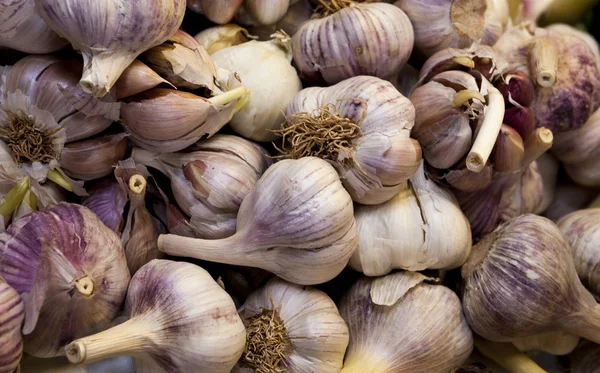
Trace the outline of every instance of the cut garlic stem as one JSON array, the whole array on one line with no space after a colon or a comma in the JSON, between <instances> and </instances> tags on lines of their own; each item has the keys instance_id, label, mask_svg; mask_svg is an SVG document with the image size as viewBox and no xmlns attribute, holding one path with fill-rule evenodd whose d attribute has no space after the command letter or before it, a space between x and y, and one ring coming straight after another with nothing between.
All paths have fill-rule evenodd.
<instances>
[{"instance_id":1,"label":"cut garlic stem","mask_svg":"<svg viewBox=\"0 0 600 373\"><path fill-rule=\"evenodd\" d=\"M548 37L538 37L533 41L530 52L530 64L532 75L539 86L547 88L555 85L558 66L558 51L553 41Z\"/></svg>"},{"instance_id":2,"label":"cut garlic stem","mask_svg":"<svg viewBox=\"0 0 600 373\"><path fill-rule=\"evenodd\" d=\"M527 138L524 145L525 149L525 153L521 167L521 169L525 169L530 164L552 147L553 139L553 133L548 129L543 127L539 128Z\"/></svg>"},{"instance_id":3,"label":"cut garlic stem","mask_svg":"<svg viewBox=\"0 0 600 373\"><path fill-rule=\"evenodd\" d=\"M144 176L140 174L136 174L132 176L131 176L128 184L130 192L131 191L137 195L139 195L143 194L146 188L147 184L146 180Z\"/></svg>"},{"instance_id":4,"label":"cut garlic stem","mask_svg":"<svg viewBox=\"0 0 600 373\"><path fill-rule=\"evenodd\" d=\"M225 105L229 103L239 99L247 93L246 87L239 87L232 90L216 96L209 98L208 101L215 105Z\"/></svg>"},{"instance_id":5,"label":"cut garlic stem","mask_svg":"<svg viewBox=\"0 0 600 373\"><path fill-rule=\"evenodd\" d=\"M75 286L80 293L85 296L89 296L93 295L94 291L94 283L93 281L90 277L86 276L80 279L76 280L75 281Z\"/></svg>"},{"instance_id":6,"label":"cut garlic stem","mask_svg":"<svg viewBox=\"0 0 600 373\"><path fill-rule=\"evenodd\" d=\"M501 128L505 110L505 104L502 94L495 88L491 88L487 96L488 100L485 116L472 148L467 157L466 162L467 168L471 171L477 173L482 171L493 149Z\"/></svg>"},{"instance_id":7,"label":"cut garlic stem","mask_svg":"<svg viewBox=\"0 0 600 373\"><path fill-rule=\"evenodd\" d=\"M452 61L460 65L473 69L475 66L475 62L470 58L466 56L458 56L453 58L452 57Z\"/></svg>"},{"instance_id":8,"label":"cut garlic stem","mask_svg":"<svg viewBox=\"0 0 600 373\"><path fill-rule=\"evenodd\" d=\"M497 343L491 342L480 337L475 336L475 345L478 351L483 355L491 359L506 369L511 373L547 373L547 371L543 369L525 354L520 351L510 343Z\"/></svg>"},{"instance_id":9,"label":"cut garlic stem","mask_svg":"<svg viewBox=\"0 0 600 373\"><path fill-rule=\"evenodd\" d=\"M162 172L163 174L168 175L168 172L159 160L157 160L159 154L137 147L132 149L131 157L136 163L144 165L150 167L154 168Z\"/></svg>"},{"instance_id":10,"label":"cut garlic stem","mask_svg":"<svg viewBox=\"0 0 600 373\"><path fill-rule=\"evenodd\" d=\"M0 215L6 217L13 213L16 210L23 200L26 194L29 189L30 184L30 180L29 175L17 183L4 197L4 201L0 205Z\"/></svg>"},{"instance_id":11,"label":"cut garlic stem","mask_svg":"<svg viewBox=\"0 0 600 373\"><path fill-rule=\"evenodd\" d=\"M486 101L482 94L480 92L473 90L462 90L458 92L457 92L455 96L454 95L453 106L455 107L459 107L467 103L468 103L468 101L472 99L476 99L483 103Z\"/></svg>"},{"instance_id":12,"label":"cut garlic stem","mask_svg":"<svg viewBox=\"0 0 600 373\"><path fill-rule=\"evenodd\" d=\"M47 174L47 178L63 188L68 191L70 192L74 191L71 184L62 174L55 170L49 170Z\"/></svg>"}]
</instances>

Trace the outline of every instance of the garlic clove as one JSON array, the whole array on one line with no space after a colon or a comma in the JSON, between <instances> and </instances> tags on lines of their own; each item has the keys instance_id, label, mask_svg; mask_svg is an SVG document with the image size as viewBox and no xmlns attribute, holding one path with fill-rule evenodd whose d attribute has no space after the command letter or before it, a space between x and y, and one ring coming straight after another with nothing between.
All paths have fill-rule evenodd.
<instances>
[{"instance_id":1,"label":"garlic clove","mask_svg":"<svg viewBox=\"0 0 600 373\"><path fill-rule=\"evenodd\" d=\"M444 178L449 185L458 190L464 192L475 192L486 189L488 187L492 184L494 174L492 165L489 160L481 172L475 173L466 167L466 164L463 160L456 168L448 170L448 171L444 176Z\"/></svg>"},{"instance_id":2,"label":"garlic clove","mask_svg":"<svg viewBox=\"0 0 600 373\"><path fill-rule=\"evenodd\" d=\"M492 157L495 170L499 172L509 172L518 170L520 167L524 157L524 147L523 140L517 131L511 127L503 124L495 144Z\"/></svg>"},{"instance_id":3,"label":"garlic clove","mask_svg":"<svg viewBox=\"0 0 600 373\"><path fill-rule=\"evenodd\" d=\"M199 33L194 37L199 44L205 48L207 52L211 55L219 50L238 45L248 41L253 38L246 29L236 24L224 24L226 25L211 27L204 30Z\"/></svg>"},{"instance_id":4,"label":"garlic clove","mask_svg":"<svg viewBox=\"0 0 600 373\"><path fill-rule=\"evenodd\" d=\"M37 8L50 27L61 36L70 41L74 49L82 53L84 60L84 69L80 83L83 90L97 97L105 96L125 69L131 64L140 53L163 42L178 29L183 19L185 11L185 0L172 0L144 1L141 5L121 0L115 8L108 3L96 6L71 0L35 0ZM121 17L125 13L129 17ZM82 13L87 16L82 18Z\"/></svg>"},{"instance_id":5,"label":"garlic clove","mask_svg":"<svg viewBox=\"0 0 600 373\"><path fill-rule=\"evenodd\" d=\"M125 69L117 81L115 82L116 96L119 99L135 95L163 84L172 85L144 63L136 59Z\"/></svg>"},{"instance_id":6,"label":"garlic clove","mask_svg":"<svg viewBox=\"0 0 600 373\"><path fill-rule=\"evenodd\" d=\"M0 329L2 332L0 335L0 372L4 372L8 373L18 371L23 349L23 345L21 333L21 327L24 317L24 307L20 295L0 277Z\"/></svg>"},{"instance_id":7,"label":"garlic clove","mask_svg":"<svg viewBox=\"0 0 600 373\"><path fill-rule=\"evenodd\" d=\"M100 178L109 175L113 170L113 165L124 157L127 149L127 135L123 133L118 133L114 134L103 135L81 141L66 144L61 153L60 162L62 168L68 176L83 180L91 180Z\"/></svg>"},{"instance_id":8,"label":"garlic clove","mask_svg":"<svg viewBox=\"0 0 600 373\"><path fill-rule=\"evenodd\" d=\"M274 24L266 25L256 25L256 22L252 16L248 14L248 18L253 18L250 20L243 19L243 15L242 12L247 8L241 7L236 16L236 21L248 27L249 32L254 35L258 36L259 40L268 40L272 34L281 29L289 35L293 35L307 22L311 20L313 13L313 9L310 0L291 0L289 7L283 17Z\"/></svg>"},{"instance_id":9,"label":"garlic clove","mask_svg":"<svg viewBox=\"0 0 600 373\"><path fill-rule=\"evenodd\" d=\"M376 278L362 278L349 290L340 303L340 313L349 326L350 339L342 373L387 373L403 371L418 373L443 373L459 367L469 356L473 348L473 340L471 332L463 316L458 298L450 289L437 285L431 285L432 280L418 273L398 272L384 277Z\"/></svg>"},{"instance_id":10,"label":"garlic clove","mask_svg":"<svg viewBox=\"0 0 600 373\"><path fill-rule=\"evenodd\" d=\"M258 23L262 25L270 25L279 21L286 13L290 5L291 0L247 0L244 5L245 8Z\"/></svg>"},{"instance_id":11,"label":"garlic clove","mask_svg":"<svg viewBox=\"0 0 600 373\"><path fill-rule=\"evenodd\" d=\"M135 371L139 373L145 373L162 371L227 373L231 370L242 353L245 342L245 329L231 298L212 278L208 272L198 266L188 263L163 260L153 260L141 268L133 277L128 290L126 305L128 321L96 334L75 340L65 347L66 357L73 363L88 363L115 356L126 355L134 356ZM157 289L170 289L167 291L157 291Z\"/></svg>"},{"instance_id":12,"label":"garlic clove","mask_svg":"<svg viewBox=\"0 0 600 373\"><path fill-rule=\"evenodd\" d=\"M237 219L237 231L233 236L218 240L193 239L171 235L160 235L158 244L161 251L171 255L188 256L211 261L262 268L274 273L284 279L299 284L315 284L325 282L337 276L346 265L357 244L356 228L351 198L342 186L336 171L326 162L316 157L307 157L297 160L285 160L276 163L267 170L241 204ZM314 221L322 222L316 227Z\"/></svg>"},{"instance_id":13,"label":"garlic clove","mask_svg":"<svg viewBox=\"0 0 600 373\"><path fill-rule=\"evenodd\" d=\"M218 1L208 0L187 0L187 4L188 8L198 13L204 14L209 20L218 24L225 24L231 21L243 0L222 0Z\"/></svg>"},{"instance_id":14,"label":"garlic clove","mask_svg":"<svg viewBox=\"0 0 600 373\"><path fill-rule=\"evenodd\" d=\"M570 354L577 346L579 342L579 336L574 336L560 331L558 332L551 332L520 339L513 340L512 342L520 351L525 352L535 351L542 352L557 356Z\"/></svg>"},{"instance_id":15,"label":"garlic clove","mask_svg":"<svg viewBox=\"0 0 600 373\"><path fill-rule=\"evenodd\" d=\"M500 80L496 83L496 87L503 95L505 102L514 101L520 105L527 107L531 105L535 97L534 87L533 83L527 74L520 70L513 70L505 73Z\"/></svg>"},{"instance_id":16,"label":"garlic clove","mask_svg":"<svg viewBox=\"0 0 600 373\"><path fill-rule=\"evenodd\" d=\"M89 209L96 214L105 225L113 231L119 234L124 224L123 215L128 199L127 191L123 191L118 181L111 175L101 179L95 180L91 183L86 183L86 188L90 196L82 198L81 204Z\"/></svg>"}]
</instances>

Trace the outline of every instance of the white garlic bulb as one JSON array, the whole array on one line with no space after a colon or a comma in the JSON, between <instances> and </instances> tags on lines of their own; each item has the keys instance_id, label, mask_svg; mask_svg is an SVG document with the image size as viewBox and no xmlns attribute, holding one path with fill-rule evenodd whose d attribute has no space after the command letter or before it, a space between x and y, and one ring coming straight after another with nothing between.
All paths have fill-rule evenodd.
<instances>
[{"instance_id":1,"label":"white garlic bulb","mask_svg":"<svg viewBox=\"0 0 600 373\"><path fill-rule=\"evenodd\" d=\"M395 269L403 269L415 271L427 269L449 269L459 267L466 261L471 249L471 233L469 223L451 192L441 187L427 177L422 164L417 173L408 180L397 195L385 203L371 206L357 205L355 209L355 217L358 228L359 244L357 250L351 258L349 264L352 268L369 276L385 275Z\"/></svg>"},{"instance_id":2,"label":"white garlic bulb","mask_svg":"<svg viewBox=\"0 0 600 373\"><path fill-rule=\"evenodd\" d=\"M133 277L128 290L126 305L126 313L129 319L123 323L96 334L75 340L65 347L66 357L73 363L89 363L111 357L124 355L133 356L136 373L183 372L202 372L229 373L242 353L245 343L245 329L231 298L212 278L208 272L194 264L155 259L142 267Z\"/></svg>"},{"instance_id":3,"label":"white garlic bulb","mask_svg":"<svg viewBox=\"0 0 600 373\"><path fill-rule=\"evenodd\" d=\"M560 331L555 331L536 335L529 337L512 340L512 342L520 351L527 352L533 351L540 352L544 352L553 355L566 355L570 353L575 349L579 342L580 338L576 336Z\"/></svg>"},{"instance_id":4,"label":"white garlic bulb","mask_svg":"<svg viewBox=\"0 0 600 373\"><path fill-rule=\"evenodd\" d=\"M375 204L385 202L398 193L404 182L416 172L421 160L421 149L418 142L409 137L415 121L415 109L411 102L396 90L390 82L371 76L357 76L326 88L314 87L303 89L292 101L286 111L286 121L278 133L282 138L280 151L287 157L296 158L307 156L321 157L329 162L336 168L345 187L351 195L354 201L364 204Z\"/></svg>"},{"instance_id":5,"label":"white garlic bulb","mask_svg":"<svg viewBox=\"0 0 600 373\"><path fill-rule=\"evenodd\" d=\"M344 5L352 2L344 2L339 5L323 8L324 18L314 19L305 23L293 36L293 46L294 60L303 78L309 81L333 84L358 75L369 75L386 78L400 71L407 61L412 51L414 36L413 29L406 14L397 7L386 3L356 4L346 7Z\"/></svg>"},{"instance_id":6,"label":"white garlic bulb","mask_svg":"<svg viewBox=\"0 0 600 373\"><path fill-rule=\"evenodd\" d=\"M292 284L275 277L263 287L251 293L239 311L246 326L246 348L238 365L241 368L251 366L257 372L280 369L290 373L314 372L325 373L336 373L340 372L348 343L348 327L340 315L334 302L322 291L308 287Z\"/></svg>"},{"instance_id":7,"label":"white garlic bulb","mask_svg":"<svg viewBox=\"0 0 600 373\"><path fill-rule=\"evenodd\" d=\"M139 54L152 47L161 44L170 36L174 34L182 23L186 7L185 0L145 0L138 2L123 0L99 3L93 0L34 0L43 18L53 30L70 42L74 48L82 53L84 60L84 69L80 83L84 90L98 97L102 97L106 95L124 70L132 63Z\"/></svg>"},{"instance_id":8,"label":"white garlic bulb","mask_svg":"<svg viewBox=\"0 0 600 373\"><path fill-rule=\"evenodd\" d=\"M0 373L12 373L18 370L20 360L22 355L23 347L21 332L21 328L24 318L25 311L22 299L18 293L0 277Z\"/></svg>"},{"instance_id":9,"label":"white garlic bulb","mask_svg":"<svg viewBox=\"0 0 600 373\"><path fill-rule=\"evenodd\" d=\"M250 91L248 100L244 107L234 115L229 124L233 130L243 136L256 141L273 141L278 137L271 131L279 128L284 119L283 112L293 98L302 88L302 83L291 63L290 42L289 36L283 33L276 33L273 40L264 42L252 41L220 50L210 56L217 66L237 73L244 87Z\"/></svg>"},{"instance_id":10,"label":"white garlic bulb","mask_svg":"<svg viewBox=\"0 0 600 373\"><path fill-rule=\"evenodd\" d=\"M352 287L340 302L340 313L348 325L350 333L350 342L341 373L387 373L400 372L423 373L446 373L461 366L469 356L473 348L473 337L462 313L460 301L454 292L444 286L429 284L433 280L415 272L400 272L377 278L362 278Z\"/></svg>"}]
</instances>

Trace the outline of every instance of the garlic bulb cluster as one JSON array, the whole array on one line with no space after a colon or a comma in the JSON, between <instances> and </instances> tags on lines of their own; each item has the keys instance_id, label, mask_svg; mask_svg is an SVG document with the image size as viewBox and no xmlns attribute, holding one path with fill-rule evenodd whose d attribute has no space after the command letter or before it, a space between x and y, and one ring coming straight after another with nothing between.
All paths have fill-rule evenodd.
<instances>
[{"instance_id":1,"label":"garlic bulb cluster","mask_svg":"<svg viewBox=\"0 0 600 373\"><path fill-rule=\"evenodd\" d=\"M411 130L415 122L415 112L412 103L399 93L390 82L375 77L357 76L326 88L313 87L302 90L292 101L286 111L286 120L278 134L282 136L280 151L285 157L296 158L307 156L315 156L327 160L336 168L345 187L355 201L364 204L378 204L390 199L400 191L404 182L417 171L421 160L421 149L417 141L411 139Z\"/></svg>"},{"instance_id":2,"label":"garlic bulb cluster","mask_svg":"<svg viewBox=\"0 0 600 373\"><path fill-rule=\"evenodd\" d=\"M54 52L61 49L69 43L57 35L46 23L42 18L36 8L34 0L15 0L13 1L3 1L0 5L0 47L6 47L28 53L41 54Z\"/></svg>"},{"instance_id":3,"label":"garlic bulb cluster","mask_svg":"<svg viewBox=\"0 0 600 373\"><path fill-rule=\"evenodd\" d=\"M469 259L462 269L464 284L462 299L466 318L474 332L490 340L500 342L529 337L553 331L561 331L600 343L600 306L579 281L567 239L557 226L548 219L534 215L526 214L506 223L474 246Z\"/></svg>"},{"instance_id":4,"label":"garlic bulb cluster","mask_svg":"<svg viewBox=\"0 0 600 373\"><path fill-rule=\"evenodd\" d=\"M24 318L25 311L23 301L18 293L0 277L0 372L5 373L12 373L18 370L20 360L22 355L23 347L21 332L21 328Z\"/></svg>"},{"instance_id":5,"label":"garlic bulb cluster","mask_svg":"<svg viewBox=\"0 0 600 373\"><path fill-rule=\"evenodd\" d=\"M334 168L323 160L313 157L307 157L296 160L283 160L269 167L240 205L237 217L236 231L233 236L218 240L196 239L171 235L159 235L158 245L160 250L170 255L191 257L222 263L262 268L269 271L290 282L306 285L322 283L334 278L343 270L357 245L358 238L351 197L344 189Z\"/></svg>"},{"instance_id":6,"label":"garlic bulb cluster","mask_svg":"<svg viewBox=\"0 0 600 373\"><path fill-rule=\"evenodd\" d=\"M49 357L61 355L64 344L70 340L102 330L117 316L125 296L130 277L122 245L117 235L101 223L91 211L80 205L62 203L46 211L36 212L21 218L0 235L0 274L23 298L25 307L24 334L24 350L32 356Z\"/></svg>"},{"instance_id":7,"label":"garlic bulb cluster","mask_svg":"<svg viewBox=\"0 0 600 373\"><path fill-rule=\"evenodd\" d=\"M415 31L415 48L426 57L446 48L467 48L475 41L486 45L493 45L504 32L508 24L509 18L508 4L506 0L429 0L425 1L415 0L398 0L395 4L407 14Z\"/></svg>"},{"instance_id":8,"label":"garlic bulb cluster","mask_svg":"<svg viewBox=\"0 0 600 373\"><path fill-rule=\"evenodd\" d=\"M238 9L244 0L221 0L217 1L211 0L187 0L187 7L195 12L203 14L211 21L218 24L225 24L231 21L235 15Z\"/></svg>"},{"instance_id":9,"label":"garlic bulb cluster","mask_svg":"<svg viewBox=\"0 0 600 373\"><path fill-rule=\"evenodd\" d=\"M600 248L597 243L600 238L600 208L591 208L573 212L561 218L557 223L568 239L572 252L573 259L579 278L584 286L600 299Z\"/></svg>"},{"instance_id":10,"label":"garlic bulb cluster","mask_svg":"<svg viewBox=\"0 0 600 373\"><path fill-rule=\"evenodd\" d=\"M393 5L380 2L343 7L347 2L335 2L338 6L323 7L323 11L326 16L306 22L292 37L294 61L303 78L310 81L334 84L357 75L370 75L382 78L386 78L400 71L407 61L413 49L414 34L410 21L404 12Z\"/></svg>"},{"instance_id":11,"label":"garlic bulb cluster","mask_svg":"<svg viewBox=\"0 0 600 373\"><path fill-rule=\"evenodd\" d=\"M284 119L283 111L302 88L302 84L295 70L291 64L290 37L284 33L278 32L273 35L273 40L264 42L252 41L220 50L211 55L214 62L217 66L237 73L244 87L251 92L246 103L231 119L229 124L232 129L244 137L257 141L274 141L277 137L273 130L279 129Z\"/></svg>"},{"instance_id":12,"label":"garlic bulb cluster","mask_svg":"<svg viewBox=\"0 0 600 373\"><path fill-rule=\"evenodd\" d=\"M97 97L103 97L109 92L121 74L135 59L139 54L152 47L161 44L170 36L174 34L182 23L185 11L185 0L145 0L135 3L125 0L119 0L115 2L98 4L92 1L65 0L34 0L43 18L56 33L69 41L75 50L81 51L84 61L84 68L79 85L86 91Z\"/></svg>"},{"instance_id":13,"label":"garlic bulb cluster","mask_svg":"<svg viewBox=\"0 0 600 373\"><path fill-rule=\"evenodd\" d=\"M572 352L578 345L580 339L579 337L563 332L560 331L556 332L550 332L514 340L512 342L520 351L527 352L533 351L540 352L544 352L549 354L558 356L562 355L566 355Z\"/></svg>"},{"instance_id":14,"label":"garlic bulb cluster","mask_svg":"<svg viewBox=\"0 0 600 373\"><path fill-rule=\"evenodd\" d=\"M349 326L350 339L342 373L388 373L404 371L414 373L445 373L461 366L469 356L473 348L472 334L463 316L459 299L450 289L436 284L434 280L415 272L400 272L377 278L362 278L352 287L340 302L340 313Z\"/></svg>"},{"instance_id":15,"label":"garlic bulb cluster","mask_svg":"<svg viewBox=\"0 0 600 373\"><path fill-rule=\"evenodd\" d=\"M104 331L75 340L65 347L65 353L70 362L85 364L111 357L123 355L133 356L136 373L163 372L193 372L197 371L221 373L229 373L243 352L245 341L245 328L230 297L212 278L208 272L193 264L163 260L153 260L141 268L133 277L127 292L126 307L127 321Z\"/></svg>"},{"instance_id":16,"label":"garlic bulb cluster","mask_svg":"<svg viewBox=\"0 0 600 373\"><path fill-rule=\"evenodd\" d=\"M239 137L231 135L217 135L207 140L201 141L184 153L166 153L160 154L136 148L132 152L133 159L138 163L158 169L170 178L173 194L179 206L191 219L191 225L198 237L210 239L226 238L236 233L236 220L239 208L245 198L271 163L271 160L266 157L267 152L261 146Z\"/></svg>"},{"instance_id":17,"label":"garlic bulb cluster","mask_svg":"<svg viewBox=\"0 0 600 373\"><path fill-rule=\"evenodd\" d=\"M461 266L469 255L471 247L471 233L469 223L451 192L439 186L426 176L422 165L414 176L409 179L396 196L382 204L372 206L356 205L355 210L355 218L357 223L359 240L358 249L351 258L349 264L352 268L369 276L385 275L395 269L404 269L414 271L429 269L449 269Z\"/></svg>"},{"instance_id":18,"label":"garlic bulb cluster","mask_svg":"<svg viewBox=\"0 0 600 373\"><path fill-rule=\"evenodd\" d=\"M239 371L243 371L247 367L253 368L255 372L269 372L274 371L335 373L340 372L348 343L348 327L340 315L335 304L326 294L319 290L286 282L275 277L264 286L251 294L239 311L241 317L246 327L246 347L238 364Z\"/></svg>"}]
</instances>

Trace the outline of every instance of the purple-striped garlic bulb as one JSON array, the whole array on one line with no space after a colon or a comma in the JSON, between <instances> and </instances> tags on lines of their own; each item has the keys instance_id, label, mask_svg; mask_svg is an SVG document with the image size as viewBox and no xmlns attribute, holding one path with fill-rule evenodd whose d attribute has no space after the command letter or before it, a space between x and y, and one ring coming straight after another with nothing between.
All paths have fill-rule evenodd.
<instances>
[{"instance_id":1,"label":"purple-striped garlic bulb","mask_svg":"<svg viewBox=\"0 0 600 373\"><path fill-rule=\"evenodd\" d=\"M0 373L13 373L18 370L20 360L22 355L23 345L21 330L25 312L23 302L20 295L0 277Z\"/></svg>"}]
</instances>

